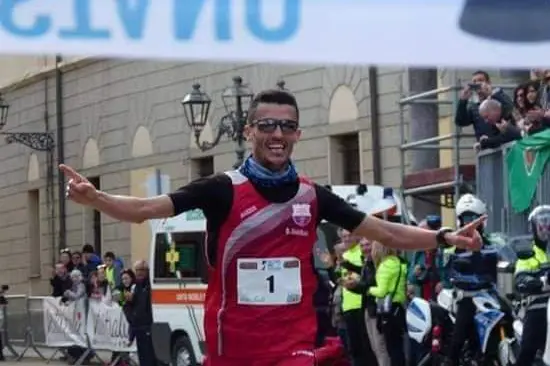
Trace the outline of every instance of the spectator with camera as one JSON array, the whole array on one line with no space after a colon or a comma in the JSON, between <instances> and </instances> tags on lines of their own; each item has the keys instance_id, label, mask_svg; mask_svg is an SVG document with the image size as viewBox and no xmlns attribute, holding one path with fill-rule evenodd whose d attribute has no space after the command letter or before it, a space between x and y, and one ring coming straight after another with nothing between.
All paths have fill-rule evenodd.
<instances>
[{"instance_id":1,"label":"spectator with camera","mask_svg":"<svg viewBox=\"0 0 550 366\"><path fill-rule=\"evenodd\" d=\"M71 279L64 264L60 262L56 264L54 269L52 278L50 279L50 283L52 287L52 292L51 297L61 297L67 290L71 289L72 285Z\"/></svg>"},{"instance_id":2,"label":"spectator with camera","mask_svg":"<svg viewBox=\"0 0 550 366\"><path fill-rule=\"evenodd\" d=\"M514 105L512 101L501 89L492 87L490 78L487 72L480 70L473 73L471 83L467 84L461 92L455 116L455 124L460 127L473 126L478 142L482 136L492 137L498 133L491 126L487 124L483 117L480 115L479 108L482 102L486 100L496 100L501 104L502 118L510 120Z\"/></svg>"},{"instance_id":3,"label":"spectator with camera","mask_svg":"<svg viewBox=\"0 0 550 366\"><path fill-rule=\"evenodd\" d=\"M478 136L478 142L473 146L477 151L489 148L496 148L504 144L521 138L521 133L519 128L515 125L515 121L510 116L506 117L501 103L495 99L486 99L479 105L479 115L485 123L486 134Z\"/></svg>"}]
</instances>

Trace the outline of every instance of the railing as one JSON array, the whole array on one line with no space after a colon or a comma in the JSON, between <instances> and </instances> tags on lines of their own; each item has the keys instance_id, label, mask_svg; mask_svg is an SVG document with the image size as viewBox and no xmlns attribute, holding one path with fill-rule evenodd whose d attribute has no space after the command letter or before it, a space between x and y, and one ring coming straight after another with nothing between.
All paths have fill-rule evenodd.
<instances>
[{"instance_id":1,"label":"railing","mask_svg":"<svg viewBox=\"0 0 550 366\"><path fill-rule=\"evenodd\" d=\"M472 134L463 133L461 128L454 125L454 115L458 102L458 95L462 85L456 85L452 86L447 86L402 98L399 102L400 108L400 132L401 136L400 153L400 162L402 185L402 189L406 173L405 155L407 151L430 150L437 154L442 150L450 150L452 153L452 166L454 173L454 180L434 185L403 190L405 196L410 195L427 193L444 188L453 188L453 197L455 201L458 199L462 188L464 184L460 171L460 166L468 156L471 160L471 155L462 153L463 150L472 151L474 146L463 142L470 141L476 136ZM438 111L439 119L446 116L452 118L452 132L449 134L436 136L411 142L406 133L406 121L404 107L413 104L429 104L441 106L446 106L452 108L449 114ZM492 87L502 89L506 91L512 91L517 85L495 85Z\"/></svg>"},{"instance_id":2,"label":"railing","mask_svg":"<svg viewBox=\"0 0 550 366\"><path fill-rule=\"evenodd\" d=\"M88 359L96 358L103 364L116 365L123 357L128 364L137 364L129 355L135 353L135 343L129 346L127 328L122 311L116 304L107 304L100 301L84 299L69 304L61 303L60 298L44 297L35 297L23 295L10 295L6 297L8 305L0 305L0 334L8 358L20 361L31 352L37 357L49 364L57 355L68 355L67 350L74 347L82 349L78 359L73 360L75 365L80 365ZM113 324L118 324L116 332L112 332ZM112 356L111 362L105 362L106 358Z\"/></svg>"},{"instance_id":3,"label":"railing","mask_svg":"<svg viewBox=\"0 0 550 366\"><path fill-rule=\"evenodd\" d=\"M512 142L497 149L489 149L481 151L477 156L476 172L477 188L477 196L486 203L489 213L489 219L487 222L487 229L491 232L501 232L513 237L529 233L529 228L527 222L528 215L531 210L538 205L550 203L550 169L547 169L548 165L544 168L543 173L538 182L535 195L532 201L529 209L521 213L516 213L512 210L510 200L510 194L508 186L508 170L506 160L506 155L513 144Z\"/></svg>"}]
</instances>

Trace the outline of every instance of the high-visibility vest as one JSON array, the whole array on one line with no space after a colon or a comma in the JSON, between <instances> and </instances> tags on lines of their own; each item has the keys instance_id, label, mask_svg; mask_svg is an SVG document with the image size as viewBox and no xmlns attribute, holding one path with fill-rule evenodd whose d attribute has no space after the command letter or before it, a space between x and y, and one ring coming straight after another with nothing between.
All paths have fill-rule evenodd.
<instances>
[{"instance_id":1,"label":"high-visibility vest","mask_svg":"<svg viewBox=\"0 0 550 366\"><path fill-rule=\"evenodd\" d=\"M350 291L343 287L342 294L342 311L344 312L352 310L361 309L362 307L362 295ZM363 266L363 259L362 250L360 245L356 245L343 253L343 259L349 262L354 265L361 267ZM342 277L345 278L349 271L342 267Z\"/></svg>"}]
</instances>

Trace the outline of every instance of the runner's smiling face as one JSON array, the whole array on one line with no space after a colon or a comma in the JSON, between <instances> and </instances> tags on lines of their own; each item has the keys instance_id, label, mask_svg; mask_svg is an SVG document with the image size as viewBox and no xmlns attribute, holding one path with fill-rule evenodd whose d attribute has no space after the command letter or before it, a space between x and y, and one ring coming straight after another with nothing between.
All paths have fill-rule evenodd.
<instances>
[{"instance_id":1,"label":"runner's smiling face","mask_svg":"<svg viewBox=\"0 0 550 366\"><path fill-rule=\"evenodd\" d=\"M299 140L301 133L298 124L298 118L296 108L290 105L266 103L260 103L251 118L245 129L245 134L247 138L252 144L252 150L254 158L265 167L273 171L279 171L284 170L291 156L295 143Z\"/></svg>"}]
</instances>

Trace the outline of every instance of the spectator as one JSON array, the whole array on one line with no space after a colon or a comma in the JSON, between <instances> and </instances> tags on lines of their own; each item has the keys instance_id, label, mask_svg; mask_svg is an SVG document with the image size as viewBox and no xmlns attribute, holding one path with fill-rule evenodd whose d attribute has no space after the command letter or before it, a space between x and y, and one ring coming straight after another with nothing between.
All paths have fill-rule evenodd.
<instances>
[{"instance_id":1,"label":"spectator","mask_svg":"<svg viewBox=\"0 0 550 366\"><path fill-rule=\"evenodd\" d=\"M62 297L66 290L69 290L72 286L71 279L64 264L62 263L57 263L54 269L52 278L50 279L50 283L52 287L52 297Z\"/></svg>"},{"instance_id":2,"label":"spectator","mask_svg":"<svg viewBox=\"0 0 550 366\"><path fill-rule=\"evenodd\" d=\"M406 278L407 264L405 260L399 257L398 252L385 246L375 241L372 248L372 255L376 268L376 286L370 287L368 293L376 298L378 303L377 312L380 331L384 334L385 342L391 362L391 366L398 366L405 365L404 338L406 326L404 302L406 301Z\"/></svg>"},{"instance_id":3,"label":"spectator","mask_svg":"<svg viewBox=\"0 0 550 366\"><path fill-rule=\"evenodd\" d=\"M522 118L525 114L526 112L525 89L526 85L524 84L520 84L519 86L515 88L514 93L514 105L515 111L517 111ZM519 119L515 117L516 121L519 121Z\"/></svg>"},{"instance_id":4,"label":"spectator","mask_svg":"<svg viewBox=\"0 0 550 366\"><path fill-rule=\"evenodd\" d=\"M121 272L122 268L119 267L119 264L115 263L116 257L114 253L109 251L105 253L104 257L105 275L111 289L115 289L120 286Z\"/></svg>"},{"instance_id":5,"label":"spectator","mask_svg":"<svg viewBox=\"0 0 550 366\"><path fill-rule=\"evenodd\" d=\"M66 290L63 294L62 301L65 302L72 301L76 301L86 296L86 287L83 281L82 273L79 270L75 269L70 273L70 279L72 284L71 288Z\"/></svg>"},{"instance_id":6,"label":"spectator","mask_svg":"<svg viewBox=\"0 0 550 366\"><path fill-rule=\"evenodd\" d=\"M111 299L111 293L108 282L105 275L104 265L99 265L96 271L92 272L89 277L90 289L89 287L90 298L101 300L110 301Z\"/></svg>"},{"instance_id":7,"label":"spectator","mask_svg":"<svg viewBox=\"0 0 550 366\"><path fill-rule=\"evenodd\" d=\"M64 264L68 273L71 273L74 268L71 257L71 253L70 249L66 248L60 251L60 262Z\"/></svg>"},{"instance_id":8,"label":"spectator","mask_svg":"<svg viewBox=\"0 0 550 366\"><path fill-rule=\"evenodd\" d=\"M81 252L77 251L72 253L71 258L74 269L78 269L82 274L86 279L87 277L85 274L86 266L83 264Z\"/></svg>"},{"instance_id":9,"label":"spectator","mask_svg":"<svg viewBox=\"0 0 550 366\"><path fill-rule=\"evenodd\" d=\"M492 137L495 133L494 129L485 122L479 113L479 107L482 102L488 99L492 99L501 103L502 107L502 117L508 120L511 116L514 104L510 98L499 88L492 88L489 75L484 71L475 71L472 77L472 83L465 86L460 95L460 99L457 108L455 118L455 124L460 127L466 127L472 125L478 142L482 136Z\"/></svg>"},{"instance_id":10,"label":"spectator","mask_svg":"<svg viewBox=\"0 0 550 366\"><path fill-rule=\"evenodd\" d=\"M135 263L134 268L136 276L136 285L133 292L125 293L125 299L128 303L128 310L132 319L131 330L136 339L138 351L139 365L148 365L155 366L157 362L153 346L151 334L151 329L153 321L151 298L151 289L149 277L149 269L146 261L140 260Z\"/></svg>"},{"instance_id":11,"label":"spectator","mask_svg":"<svg viewBox=\"0 0 550 366\"><path fill-rule=\"evenodd\" d=\"M122 307L124 313L130 327L129 332L129 345L133 342L135 338L133 333L131 329L133 322L132 314L130 305L126 298L129 297L129 294L133 294L136 286L136 277L134 271L130 269L127 269L122 272L121 278L121 282L120 291L121 295L119 303Z\"/></svg>"},{"instance_id":12,"label":"spectator","mask_svg":"<svg viewBox=\"0 0 550 366\"><path fill-rule=\"evenodd\" d=\"M482 102L479 107L479 115L485 124L487 134L485 135L478 136L478 141L473 147L477 150L491 148L496 148L505 143L513 141L521 138L521 131L515 126L514 121L510 118L507 119L503 117L502 107L501 103L494 99L487 99Z\"/></svg>"},{"instance_id":13,"label":"spectator","mask_svg":"<svg viewBox=\"0 0 550 366\"><path fill-rule=\"evenodd\" d=\"M88 278L91 272L95 272L98 266L102 264L101 258L96 254L93 246L89 244L84 244L82 251L82 259L85 269L83 273L86 278Z\"/></svg>"},{"instance_id":14,"label":"spectator","mask_svg":"<svg viewBox=\"0 0 550 366\"><path fill-rule=\"evenodd\" d=\"M546 111L545 117L550 118L550 69L546 69L542 74L540 92L539 102L541 107Z\"/></svg>"}]
</instances>

